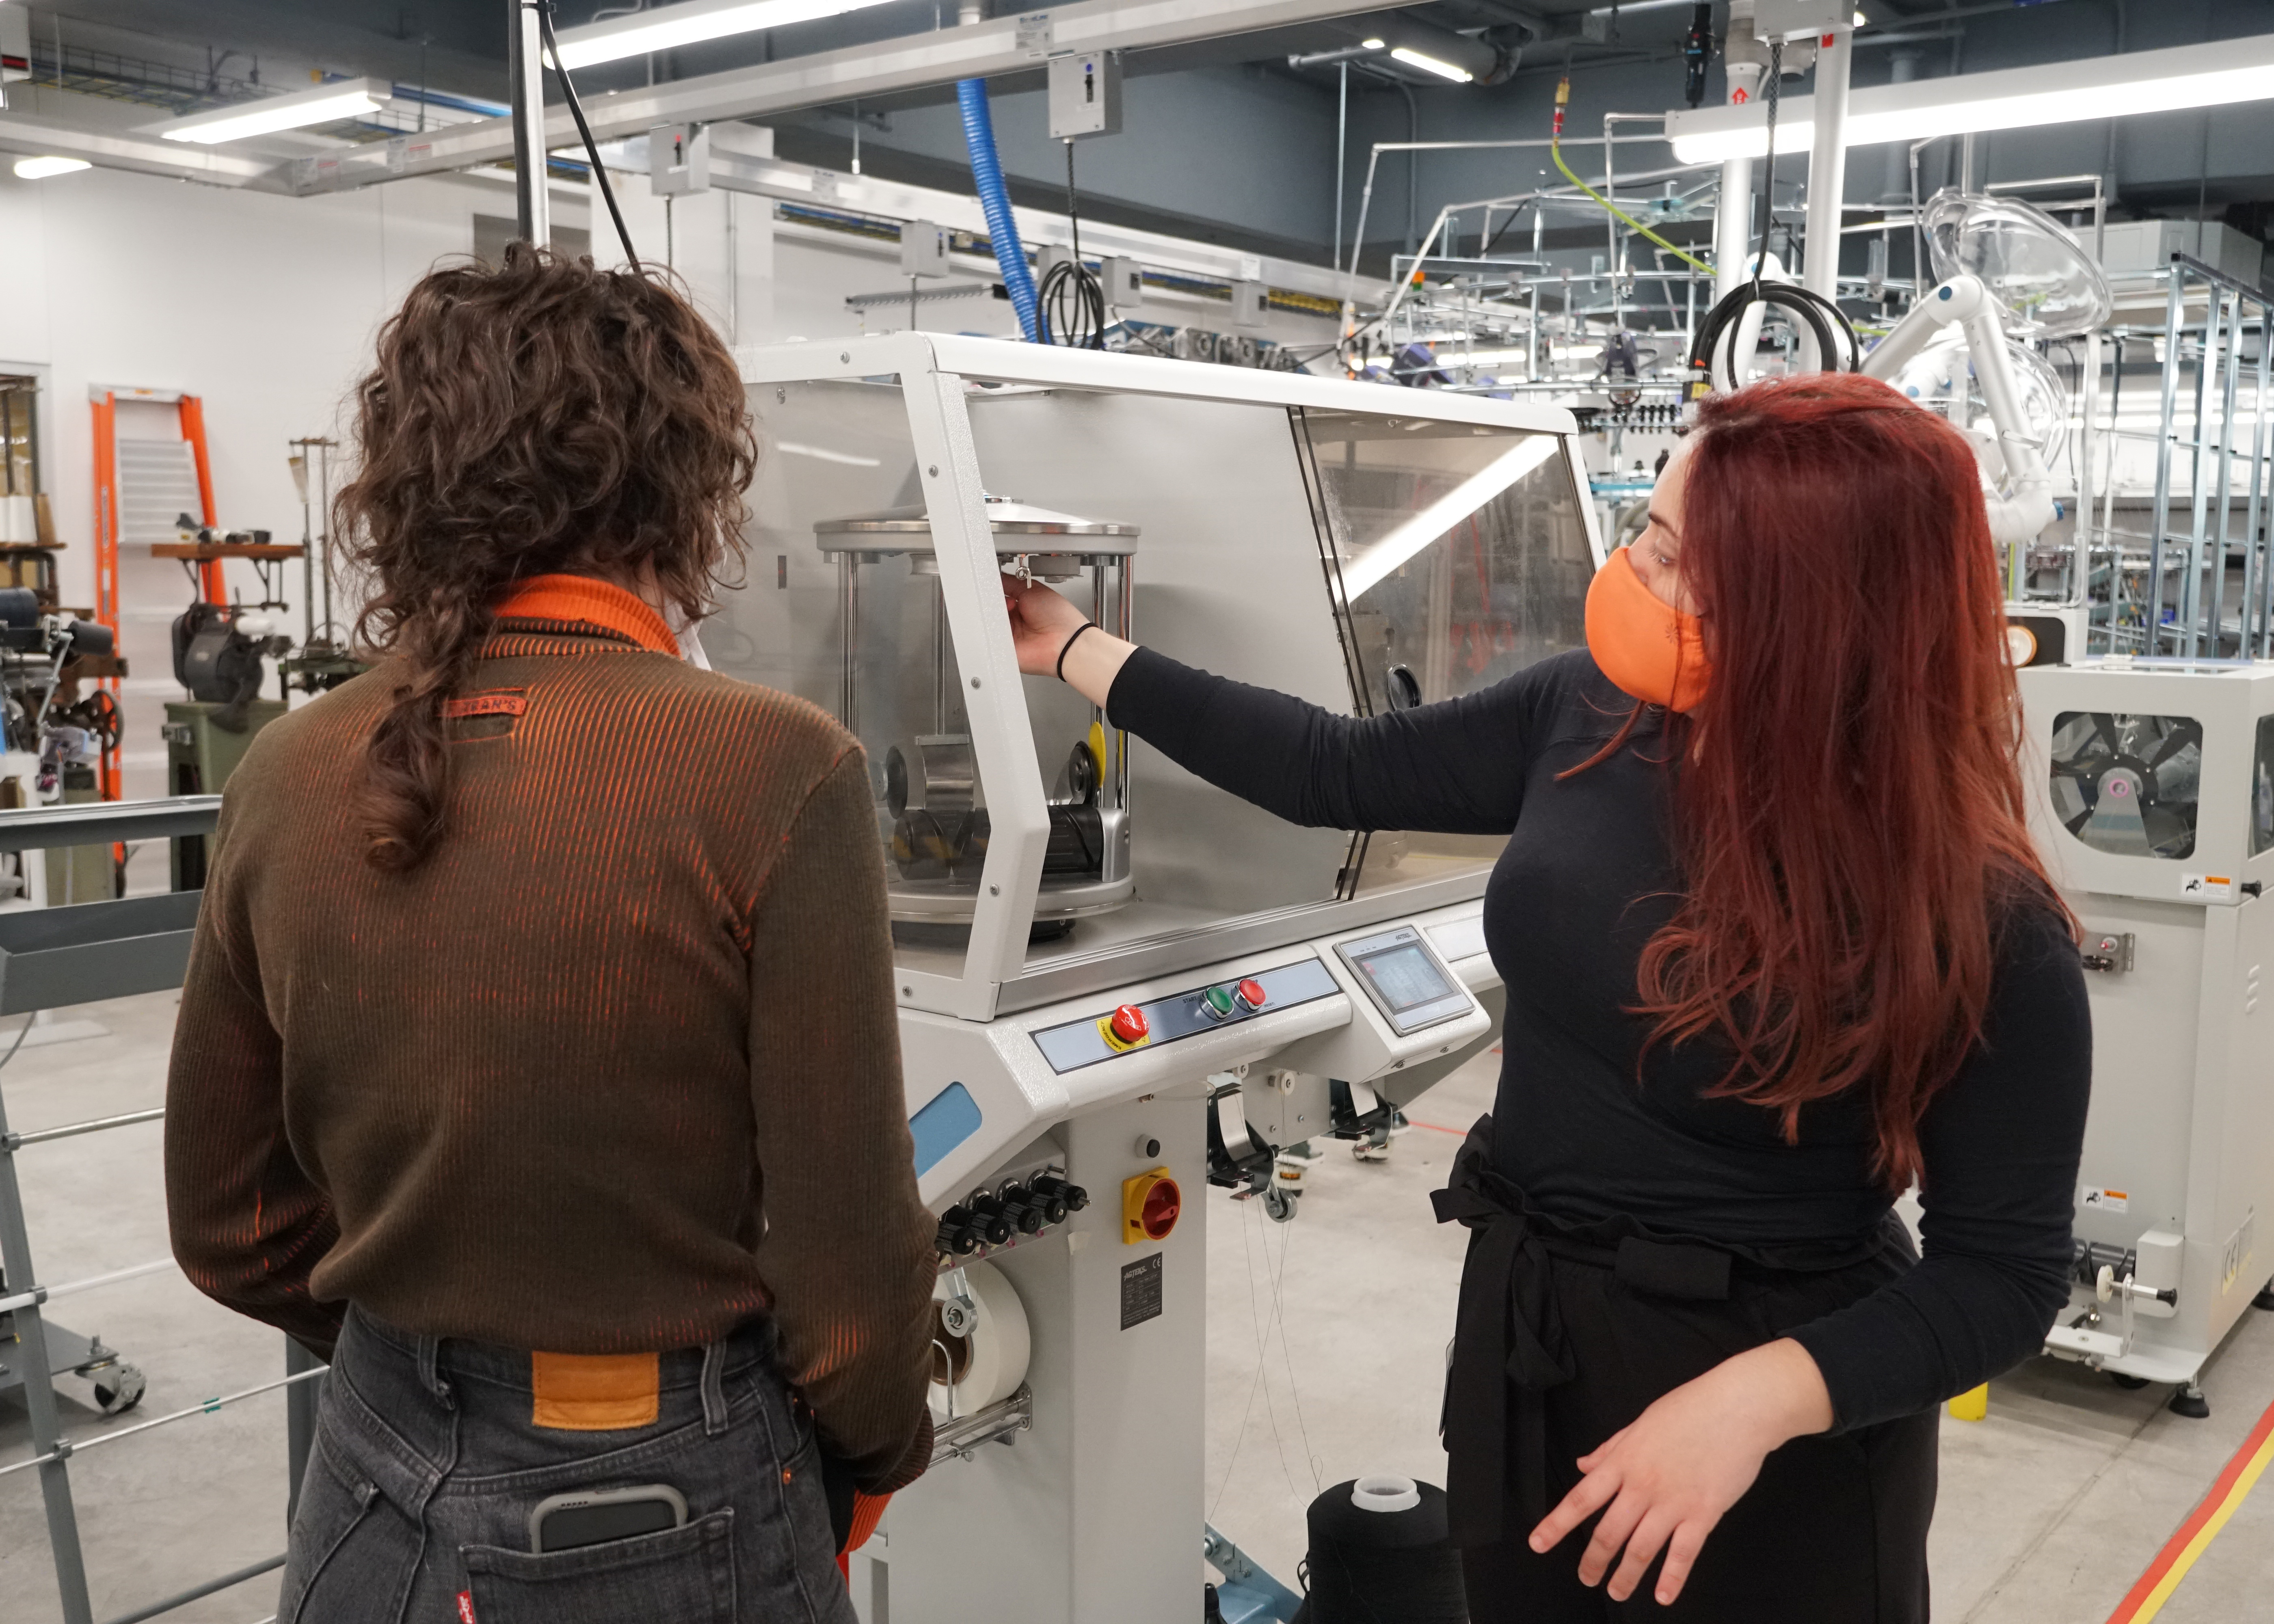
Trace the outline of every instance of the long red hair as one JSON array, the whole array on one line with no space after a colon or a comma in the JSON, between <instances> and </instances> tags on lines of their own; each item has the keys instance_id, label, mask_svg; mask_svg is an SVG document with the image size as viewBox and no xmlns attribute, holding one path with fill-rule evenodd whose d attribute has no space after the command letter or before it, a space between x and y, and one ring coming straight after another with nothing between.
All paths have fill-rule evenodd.
<instances>
[{"instance_id":1,"label":"long red hair","mask_svg":"<svg viewBox=\"0 0 2274 1624\"><path fill-rule=\"evenodd\" d=\"M1720 1039L1736 1057L1717 1092L1781 1111L1786 1139L1796 1139L1801 1107L1862 1084L1872 1092L1877 1134L1874 1173L1896 1190L1920 1175L1918 1122L1981 1036L2002 921L2020 905L2059 906L2026 830L2016 689L2004 645L2001 590L1974 455L1954 428L1881 383L1854 375L1821 374L1760 383L1702 404L1680 516L1681 569L1703 613L1713 678L1680 739L1675 808L1688 892L1639 960L1640 1012L1658 1018L1653 1041Z\"/></svg>"}]
</instances>

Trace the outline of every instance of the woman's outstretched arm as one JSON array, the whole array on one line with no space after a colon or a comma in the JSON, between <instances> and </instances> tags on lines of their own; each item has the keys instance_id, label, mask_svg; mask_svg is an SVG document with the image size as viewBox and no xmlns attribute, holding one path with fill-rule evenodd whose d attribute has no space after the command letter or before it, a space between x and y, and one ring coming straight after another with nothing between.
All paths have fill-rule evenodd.
<instances>
[{"instance_id":1,"label":"woman's outstretched arm","mask_svg":"<svg viewBox=\"0 0 2274 1624\"><path fill-rule=\"evenodd\" d=\"M1529 673L1462 698L1367 718L1340 717L1295 697L1212 675L1089 627L1078 607L1046 587L1005 580L1005 590L1021 669L1033 675L1059 675L1124 727L1202 778L1299 824L1355 830L1403 829L1449 833L1505 834L1513 828L1538 728L1542 681Z\"/></svg>"}]
</instances>

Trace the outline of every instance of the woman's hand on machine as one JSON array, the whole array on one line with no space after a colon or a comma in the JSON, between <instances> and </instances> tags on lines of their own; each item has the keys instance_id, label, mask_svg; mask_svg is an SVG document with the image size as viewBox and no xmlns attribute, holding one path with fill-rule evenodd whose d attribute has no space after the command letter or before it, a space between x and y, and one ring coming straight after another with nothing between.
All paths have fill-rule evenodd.
<instances>
[{"instance_id":1,"label":"woman's hand on machine","mask_svg":"<svg viewBox=\"0 0 2274 1624\"><path fill-rule=\"evenodd\" d=\"M1667 1556L1653 1593L1658 1605L1670 1605L1678 1597L1708 1534L1753 1482L1768 1454L1795 1437L1827 1430L1834 1420L1830 1397L1813 1359L1796 1342L1781 1339L1728 1359L1710 1372L1668 1393L1577 1464L1585 1476L1529 1537L1535 1552L1548 1552L1600 1509L1603 1513L1578 1564L1582 1583L1597 1585L1625 1550L1607 1589L1610 1598L1623 1602L1633 1594L1662 1547Z\"/></svg>"},{"instance_id":2,"label":"woman's hand on machine","mask_svg":"<svg viewBox=\"0 0 2274 1624\"><path fill-rule=\"evenodd\" d=\"M1020 670L1031 675L1060 677L1097 706L1104 707L1115 676L1135 646L1094 626L1078 607L1046 584L1004 575L1004 595Z\"/></svg>"}]
</instances>

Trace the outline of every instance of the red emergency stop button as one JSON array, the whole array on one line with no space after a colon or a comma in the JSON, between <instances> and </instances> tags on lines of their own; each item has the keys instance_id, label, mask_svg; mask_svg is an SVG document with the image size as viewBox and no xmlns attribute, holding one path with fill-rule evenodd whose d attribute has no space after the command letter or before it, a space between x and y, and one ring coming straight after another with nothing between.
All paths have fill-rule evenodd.
<instances>
[{"instance_id":1,"label":"red emergency stop button","mask_svg":"<svg viewBox=\"0 0 2274 1624\"><path fill-rule=\"evenodd\" d=\"M1110 1026L1112 1034L1123 1043L1133 1045L1143 1041L1149 1034L1148 1024L1142 1009L1133 1004L1125 1004L1117 1008L1111 1018Z\"/></svg>"},{"instance_id":2,"label":"red emergency stop button","mask_svg":"<svg viewBox=\"0 0 2274 1624\"><path fill-rule=\"evenodd\" d=\"M1236 997L1242 1008L1252 1013L1259 1011L1268 1003L1268 993L1261 982L1250 977L1239 982L1235 990Z\"/></svg>"}]
</instances>

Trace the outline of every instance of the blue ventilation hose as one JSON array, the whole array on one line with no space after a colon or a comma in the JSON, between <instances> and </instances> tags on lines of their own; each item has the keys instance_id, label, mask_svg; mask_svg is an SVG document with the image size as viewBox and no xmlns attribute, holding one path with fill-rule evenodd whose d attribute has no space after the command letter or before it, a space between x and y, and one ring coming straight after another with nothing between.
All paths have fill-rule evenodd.
<instances>
[{"instance_id":1,"label":"blue ventilation hose","mask_svg":"<svg viewBox=\"0 0 2274 1624\"><path fill-rule=\"evenodd\" d=\"M1040 342L1036 289L1016 228L995 143L985 84L983 79L971 79L957 82L958 101L977 193L987 220L990 244L1027 341Z\"/></svg>"}]
</instances>

